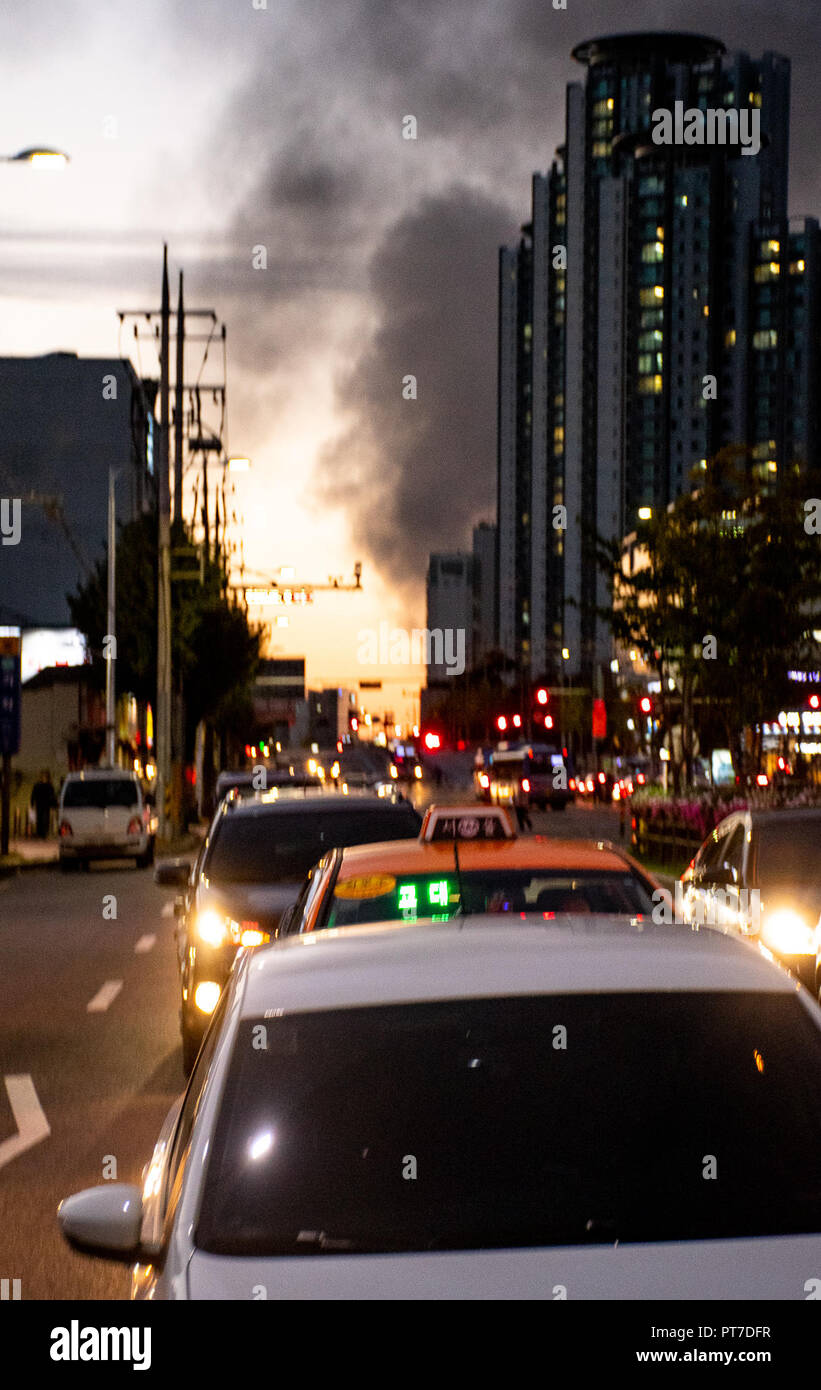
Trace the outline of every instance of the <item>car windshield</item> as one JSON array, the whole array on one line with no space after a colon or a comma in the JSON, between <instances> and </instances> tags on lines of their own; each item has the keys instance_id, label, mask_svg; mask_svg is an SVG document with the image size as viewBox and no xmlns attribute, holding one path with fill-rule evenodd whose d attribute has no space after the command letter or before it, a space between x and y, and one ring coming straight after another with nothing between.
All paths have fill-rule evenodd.
<instances>
[{"instance_id":1,"label":"car windshield","mask_svg":"<svg viewBox=\"0 0 821 1390\"><path fill-rule=\"evenodd\" d=\"M426 875L382 874L337 881L326 927L354 925L366 922L447 918L457 913L535 912L548 919L563 913L651 915L653 899L638 877L628 872L521 870L462 871L458 876L454 867L451 872Z\"/></svg>"},{"instance_id":2,"label":"car windshield","mask_svg":"<svg viewBox=\"0 0 821 1390\"><path fill-rule=\"evenodd\" d=\"M410 805L393 806L374 804L358 807L353 802L338 810L320 809L288 810L277 808L247 815L229 813L220 819L210 851L203 866L203 872L214 883L255 883L302 879L311 867L330 849L357 844L416 837L422 821Z\"/></svg>"},{"instance_id":3,"label":"car windshield","mask_svg":"<svg viewBox=\"0 0 821 1390\"><path fill-rule=\"evenodd\" d=\"M108 807L131 808L139 804L139 790L136 782L126 778L71 780L63 788L62 801L63 808L89 808L102 809Z\"/></svg>"},{"instance_id":4,"label":"car windshield","mask_svg":"<svg viewBox=\"0 0 821 1390\"><path fill-rule=\"evenodd\" d=\"M205 1251L234 1256L406 1251L724 1238L821 1231L821 1034L797 995L780 993L670 991L456 1000L254 1017L240 1023L212 1141L194 1242Z\"/></svg>"},{"instance_id":5,"label":"car windshield","mask_svg":"<svg viewBox=\"0 0 821 1390\"><path fill-rule=\"evenodd\" d=\"M811 884L821 888L821 858L818 853L821 842L821 813L817 816L797 819L786 817L783 822L768 823L758 828L758 875L761 886L794 887Z\"/></svg>"}]
</instances>

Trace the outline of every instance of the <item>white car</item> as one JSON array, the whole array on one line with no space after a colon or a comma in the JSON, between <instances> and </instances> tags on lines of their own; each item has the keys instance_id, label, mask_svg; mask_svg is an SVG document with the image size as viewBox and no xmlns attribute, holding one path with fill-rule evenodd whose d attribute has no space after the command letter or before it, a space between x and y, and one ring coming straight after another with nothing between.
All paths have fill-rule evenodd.
<instances>
[{"instance_id":1,"label":"white car","mask_svg":"<svg viewBox=\"0 0 821 1390\"><path fill-rule=\"evenodd\" d=\"M239 956L183 1098L172 1108L140 1187L108 1183L71 1196L58 1208L61 1230L73 1248L133 1264L132 1297L140 1299L803 1299L821 1271L821 1009L809 993L745 943L717 932L599 917L505 921L487 915L455 922L349 928L296 937Z\"/></svg>"},{"instance_id":2,"label":"white car","mask_svg":"<svg viewBox=\"0 0 821 1390\"><path fill-rule=\"evenodd\" d=\"M60 868L65 870L77 863L89 864L92 859L134 857L138 867L146 867L153 862L157 820L143 794L140 782L134 773L115 768L94 768L67 774L61 790L58 815L59 857Z\"/></svg>"}]
</instances>

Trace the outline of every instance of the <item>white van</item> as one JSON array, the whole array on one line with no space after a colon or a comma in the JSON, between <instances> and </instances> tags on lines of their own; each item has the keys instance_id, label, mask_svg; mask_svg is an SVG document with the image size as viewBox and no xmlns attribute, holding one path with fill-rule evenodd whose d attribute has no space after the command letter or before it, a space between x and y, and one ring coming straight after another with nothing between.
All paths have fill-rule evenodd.
<instances>
[{"instance_id":1,"label":"white van","mask_svg":"<svg viewBox=\"0 0 821 1390\"><path fill-rule=\"evenodd\" d=\"M93 859L130 857L135 859L138 867L147 867L153 862L157 821L143 794L141 785L134 773L114 768L96 768L68 774L60 792L58 823L60 868L65 871L74 863L88 864Z\"/></svg>"}]
</instances>

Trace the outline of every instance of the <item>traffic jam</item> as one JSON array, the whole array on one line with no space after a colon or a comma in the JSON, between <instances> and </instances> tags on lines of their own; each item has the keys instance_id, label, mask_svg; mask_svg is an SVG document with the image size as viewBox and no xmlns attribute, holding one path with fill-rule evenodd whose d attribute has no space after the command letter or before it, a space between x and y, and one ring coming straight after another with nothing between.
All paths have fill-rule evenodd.
<instances>
[{"instance_id":1,"label":"traffic jam","mask_svg":"<svg viewBox=\"0 0 821 1390\"><path fill-rule=\"evenodd\" d=\"M307 774L258 791L242 774L223 778L221 799L195 856L157 861L154 880L171 895L183 1090L168 1112L138 1183L107 1181L64 1193L56 1216L63 1240L84 1258L128 1266L133 1300L510 1298L635 1300L801 1299L819 1259L821 1022L815 925L821 911L821 884L805 871L821 829L821 812L730 815L671 888L611 840L561 836L548 791L568 770L564 755L526 744L496 751L490 798L477 762L472 796L415 808L396 781L344 789ZM518 832L515 813L524 784L530 811L549 808L539 833Z\"/></svg>"}]
</instances>

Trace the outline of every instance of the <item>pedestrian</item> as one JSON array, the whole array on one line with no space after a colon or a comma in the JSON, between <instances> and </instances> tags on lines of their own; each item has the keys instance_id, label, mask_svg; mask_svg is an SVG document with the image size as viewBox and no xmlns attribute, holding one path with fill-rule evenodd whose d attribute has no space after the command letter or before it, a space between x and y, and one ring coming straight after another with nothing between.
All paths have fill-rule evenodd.
<instances>
[{"instance_id":1,"label":"pedestrian","mask_svg":"<svg viewBox=\"0 0 821 1390\"><path fill-rule=\"evenodd\" d=\"M40 839L47 839L51 812L58 805L53 784L48 769L41 772L39 779L33 786L30 803L35 812L36 834Z\"/></svg>"},{"instance_id":2,"label":"pedestrian","mask_svg":"<svg viewBox=\"0 0 821 1390\"><path fill-rule=\"evenodd\" d=\"M529 793L525 788L522 781L517 781L514 796L514 803L519 831L532 831L532 824L529 812Z\"/></svg>"}]
</instances>

